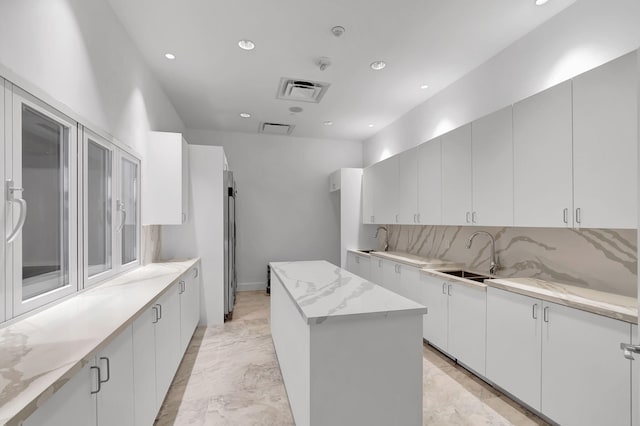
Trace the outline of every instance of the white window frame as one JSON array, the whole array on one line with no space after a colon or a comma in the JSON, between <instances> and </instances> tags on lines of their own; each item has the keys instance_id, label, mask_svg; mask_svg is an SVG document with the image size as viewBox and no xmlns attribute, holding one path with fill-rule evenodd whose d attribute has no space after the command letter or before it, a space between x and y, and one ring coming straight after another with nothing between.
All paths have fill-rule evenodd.
<instances>
[{"instance_id":1,"label":"white window frame","mask_svg":"<svg viewBox=\"0 0 640 426\"><path fill-rule=\"evenodd\" d=\"M79 261L78 239L79 227L78 214L79 210L78 197L78 153L79 148L78 137L78 123L16 86L12 86L10 94L11 100L11 109L4 112L6 123L11 123L11 129L6 131L5 149L6 167L5 175L7 179L13 179L15 186L22 187L22 177L20 172L22 168L22 154L21 150L22 142L22 106L26 105L41 114L63 125L69 129L69 157L68 161L69 173L69 232L68 269L69 283L64 286L26 300L22 301L22 234L18 236L11 244L6 247L6 265L8 281L13 285L7 285L6 297L13 301L10 317L15 317L22 314L79 291ZM8 215L5 222L8 229L12 229L16 215L16 208Z\"/></svg>"},{"instance_id":2,"label":"white window frame","mask_svg":"<svg viewBox=\"0 0 640 426\"><path fill-rule=\"evenodd\" d=\"M122 192L123 183L122 170L122 161L126 159L137 166L136 197L137 208L136 211L136 227L137 251L136 260L122 265L122 240L120 232L117 232L118 225L115 228L117 233L116 237L117 247L117 263L119 264L120 272L131 270L141 265L141 189L141 163L140 159L129 153L122 150L118 150L117 155L117 164L116 168L117 178L117 201L122 200L123 195ZM115 215L119 217L119 212L116 208ZM118 224L117 218L113 223Z\"/></svg>"},{"instance_id":3,"label":"white window frame","mask_svg":"<svg viewBox=\"0 0 640 426\"><path fill-rule=\"evenodd\" d=\"M117 214L116 207L116 203L119 181L116 171L117 153L118 149L115 145L82 125L82 167L83 173L80 187L82 188L82 225L83 229L82 242L83 252L82 261L83 288L87 288L113 276L119 272L119 261L116 241L117 237L116 226L116 220ZM88 256L89 243L88 238L88 146L89 142L99 145L110 153L111 157L111 226L111 268L92 276L89 276Z\"/></svg>"}]
</instances>

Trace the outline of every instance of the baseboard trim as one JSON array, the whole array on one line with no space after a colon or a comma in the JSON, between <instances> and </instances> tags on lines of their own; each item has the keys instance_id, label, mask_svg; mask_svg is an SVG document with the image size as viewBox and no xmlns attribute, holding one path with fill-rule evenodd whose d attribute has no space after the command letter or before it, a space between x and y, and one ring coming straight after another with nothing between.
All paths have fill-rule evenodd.
<instances>
[{"instance_id":1,"label":"baseboard trim","mask_svg":"<svg viewBox=\"0 0 640 426\"><path fill-rule=\"evenodd\" d=\"M251 291L266 290L266 282L247 282L245 283L238 283L237 286L237 290L238 292L247 291Z\"/></svg>"}]
</instances>

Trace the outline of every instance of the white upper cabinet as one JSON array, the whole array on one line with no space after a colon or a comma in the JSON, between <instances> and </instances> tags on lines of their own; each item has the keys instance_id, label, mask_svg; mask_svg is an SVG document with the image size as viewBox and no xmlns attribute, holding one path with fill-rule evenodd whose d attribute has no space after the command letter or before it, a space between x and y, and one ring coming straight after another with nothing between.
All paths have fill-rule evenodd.
<instances>
[{"instance_id":1,"label":"white upper cabinet","mask_svg":"<svg viewBox=\"0 0 640 426\"><path fill-rule=\"evenodd\" d=\"M442 198L441 157L441 137L419 145L417 153L418 169L418 212L417 223L433 225L437 225L442 223Z\"/></svg>"},{"instance_id":2,"label":"white upper cabinet","mask_svg":"<svg viewBox=\"0 0 640 426\"><path fill-rule=\"evenodd\" d=\"M514 150L514 225L526 227L573 227L572 121L572 82L567 81L515 104L513 112Z\"/></svg>"},{"instance_id":3,"label":"white upper cabinet","mask_svg":"<svg viewBox=\"0 0 640 426\"><path fill-rule=\"evenodd\" d=\"M472 123L472 173L473 183L472 187L473 199L472 223L476 225L493 226L508 226L513 225L513 155L512 132L512 107L509 106L477 120Z\"/></svg>"},{"instance_id":4,"label":"white upper cabinet","mask_svg":"<svg viewBox=\"0 0 640 426\"><path fill-rule=\"evenodd\" d=\"M632 53L579 76L573 80L573 122L574 136L573 149L575 226L591 228L637 228L637 146L638 142L637 79L636 54Z\"/></svg>"},{"instance_id":5,"label":"white upper cabinet","mask_svg":"<svg viewBox=\"0 0 640 426\"><path fill-rule=\"evenodd\" d=\"M417 223L418 209L418 148L414 148L403 152L398 155L398 167L399 171L398 190L399 203L398 216L398 223L403 224L413 224Z\"/></svg>"},{"instance_id":6,"label":"white upper cabinet","mask_svg":"<svg viewBox=\"0 0 640 426\"><path fill-rule=\"evenodd\" d=\"M392 224L399 223L398 205L399 199L398 192L399 170L399 156L395 156L377 163L374 167L376 176L375 179L377 189L374 199L374 215L375 219L374 223L383 224Z\"/></svg>"},{"instance_id":7,"label":"white upper cabinet","mask_svg":"<svg viewBox=\"0 0 640 426\"><path fill-rule=\"evenodd\" d=\"M362 184L362 207L363 223L368 224L375 223L374 206L374 198L378 189L375 180L376 175L375 170L376 164L363 169Z\"/></svg>"},{"instance_id":8,"label":"white upper cabinet","mask_svg":"<svg viewBox=\"0 0 640 426\"><path fill-rule=\"evenodd\" d=\"M144 166L145 206L143 224L148 225L158 224L165 225L179 225L185 223L188 219L189 190L188 155L188 145L180 133L151 132L149 145Z\"/></svg>"},{"instance_id":9,"label":"white upper cabinet","mask_svg":"<svg viewBox=\"0 0 640 426\"><path fill-rule=\"evenodd\" d=\"M446 134L441 137L442 145L442 223L446 225L471 225L472 197L472 173L471 142L471 124L467 124Z\"/></svg>"}]
</instances>

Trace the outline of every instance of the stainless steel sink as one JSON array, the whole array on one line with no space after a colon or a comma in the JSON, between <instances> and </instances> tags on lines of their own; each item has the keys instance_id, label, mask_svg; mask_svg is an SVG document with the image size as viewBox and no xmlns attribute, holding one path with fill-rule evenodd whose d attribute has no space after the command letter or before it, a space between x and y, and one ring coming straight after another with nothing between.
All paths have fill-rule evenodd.
<instances>
[{"instance_id":1,"label":"stainless steel sink","mask_svg":"<svg viewBox=\"0 0 640 426\"><path fill-rule=\"evenodd\" d=\"M356 250L363 253L370 253L376 250Z\"/></svg>"},{"instance_id":2,"label":"stainless steel sink","mask_svg":"<svg viewBox=\"0 0 640 426\"><path fill-rule=\"evenodd\" d=\"M449 271L438 271L444 274L467 279L474 281L482 282L486 279L490 279L492 277L485 275L479 274L463 270L453 270Z\"/></svg>"}]
</instances>

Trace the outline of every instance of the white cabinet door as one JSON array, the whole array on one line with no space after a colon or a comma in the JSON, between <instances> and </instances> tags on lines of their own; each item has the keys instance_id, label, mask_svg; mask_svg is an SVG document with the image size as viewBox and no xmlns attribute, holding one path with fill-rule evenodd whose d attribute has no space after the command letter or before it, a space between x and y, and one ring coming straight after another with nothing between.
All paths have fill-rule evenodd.
<instances>
[{"instance_id":1,"label":"white cabinet door","mask_svg":"<svg viewBox=\"0 0 640 426\"><path fill-rule=\"evenodd\" d=\"M377 257L371 257L370 272L370 280L374 283L383 287L387 287L384 282L383 265L383 260Z\"/></svg>"},{"instance_id":2,"label":"white cabinet door","mask_svg":"<svg viewBox=\"0 0 640 426\"><path fill-rule=\"evenodd\" d=\"M155 324L158 316L157 307L153 306L142 313L139 317L135 319L132 326L133 338L133 365L135 425L151 425L154 421L159 407L156 400L156 357Z\"/></svg>"},{"instance_id":3,"label":"white cabinet door","mask_svg":"<svg viewBox=\"0 0 640 426\"><path fill-rule=\"evenodd\" d=\"M541 371L541 352L542 302L537 299L493 288L487 288L486 369L486 377L493 382L535 409L540 411L540 403L541 387L540 383Z\"/></svg>"},{"instance_id":4,"label":"white cabinet door","mask_svg":"<svg viewBox=\"0 0 640 426\"><path fill-rule=\"evenodd\" d=\"M363 256L365 255L361 256L357 256L359 257L358 264L358 275L366 280L370 280L370 268L371 262L369 256Z\"/></svg>"},{"instance_id":5,"label":"white cabinet door","mask_svg":"<svg viewBox=\"0 0 640 426\"><path fill-rule=\"evenodd\" d=\"M134 394L132 326L128 326L104 349L96 357L96 363L100 369L100 377L101 385L100 392L96 393L97 401L97 426L123 425L121 426L134 425Z\"/></svg>"},{"instance_id":6,"label":"white cabinet door","mask_svg":"<svg viewBox=\"0 0 640 426\"><path fill-rule=\"evenodd\" d=\"M640 426L640 373L638 370L640 366L638 358L636 355L636 360L631 363L631 372L632 376L631 381L632 385L631 390L631 424L634 426ZM640 344L640 340L638 334L638 328L636 324L633 324L631 330L631 343L635 345Z\"/></svg>"},{"instance_id":7,"label":"white cabinet door","mask_svg":"<svg viewBox=\"0 0 640 426\"><path fill-rule=\"evenodd\" d=\"M438 225L442 223L442 199L441 154L441 137L419 145L417 154L418 162L418 224Z\"/></svg>"},{"instance_id":8,"label":"white cabinet door","mask_svg":"<svg viewBox=\"0 0 640 426\"><path fill-rule=\"evenodd\" d=\"M632 53L579 76L573 80L573 129L574 205L576 217L576 226L588 228L637 228L637 209L637 147L638 143L637 124L637 77L636 54Z\"/></svg>"},{"instance_id":9,"label":"white cabinet door","mask_svg":"<svg viewBox=\"0 0 640 426\"><path fill-rule=\"evenodd\" d=\"M444 351L447 351L448 345L448 305L447 284L444 280L422 273L421 274L421 288L422 296L421 303L427 307L427 313L423 317L423 336L428 342Z\"/></svg>"},{"instance_id":10,"label":"white cabinet door","mask_svg":"<svg viewBox=\"0 0 640 426\"><path fill-rule=\"evenodd\" d=\"M182 279L182 287L180 290L180 316L181 356L186 351L197 325L199 317L199 297L198 272L198 268L193 268L185 274Z\"/></svg>"},{"instance_id":11,"label":"white cabinet door","mask_svg":"<svg viewBox=\"0 0 640 426\"><path fill-rule=\"evenodd\" d=\"M93 392L97 390L97 369L92 367L93 363L89 363L77 373L30 416L23 422L23 426L90 426L96 424L96 401Z\"/></svg>"},{"instance_id":12,"label":"white cabinet door","mask_svg":"<svg viewBox=\"0 0 640 426\"><path fill-rule=\"evenodd\" d=\"M143 223L147 225L158 224L163 225L180 225L186 221L188 210L188 145L180 133L160 132L151 132L148 151L146 154L144 172L145 195L144 199L145 205Z\"/></svg>"},{"instance_id":13,"label":"white cabinet door","mask_svg":"<svg viewBox=\"0 0 640 426\"><path fill-rule=\"evenodd\" d=\"M481 375L485 375L486 337L486 288L472 287L457 283L450 283L448 291L449 296L448 305L448 352L460 362Z\"/></svg>"},{"instance_id":14,"label":"white cabinet door","mask_svg":"<svg viewBox=\"0 0 640 426\"><path fill-rule=\"evenodd\" d=\"M414 148L403 152L398 157L399 181L397 192L399 200L398 217L398 223L403 224L417 224L418 204L418 148Z\"/></svg>"},{"instance_id":15,"label":"white cabinet door","mask_svg":"<svg viewBox=\"0 0 640 426\"><path fill-rule=\"evenodd\" d=\"M348 252L347 255L347 267L346 269L350 272L357 275L358 273L358 258L357 254L352 252Z\"/></svg>"},{"instance_id":16,"label":"white cabinet door","mask_svg":"<svg viewBox=\"0 0 640 426\"><path fill-rule=\"evenodd\" d=\"M509 106L477 120L472 123L472 145L473 207L472 222L477 225L494 226L508 226L513 225L513 154L512 131L512 107Z\"/></svg>"},{"instance_id":17,"label":"white cabinet door","mask_svg":"<svg viewBox=\"0 0 640 426\"><path fill-rule=\"evenodd\" d=\"M156 363L156 399L157 407L160 407L172 381L178 366L180 359L180 304L178 292L179 287L176 283L159 299L156 305L159 310L159 314L160 318L156 324L155 333Z\"/></svg>"},{"instance_id":18,"label":"white cabinet door","mask_svg":"<svg viewBox=\"0 0 640 426\"><path fill-rule=\"evenodd\" d=\"M514 156L514 225L526 227L573 227L572 124L572 81L567 81L515 104L513 108Z\"/></svg>"},{"instance_id":19,"label":"white cabinet door","mask_svg":"<svg viewBox=\"0 0 640 426\"><path fill-rule=\"evenodd\" d=\"M471 225L472 197L472 170L471 147L471 124L467 124L446 134L441 137L442 145L442 225Z\"/></svg>"},{"instance_id":20,"label":"white cabinet door","mask_svg":"<svg viewBox=\"0 0 640 426\"><path fill-rule=\"evenodd\" d=\"M375 170L376 177L375 179L376 185L374 200L374 211L375 223L382 224L394 224L399 222L398 209L398 204L399 198L398 193L399 167L398 155L382 161L376 165Z\"/></svg>"},{"instance_id":21,"label":"white cabinet door","mask_svg":"<svg viewBox=\"0 0 640 426\"><path fill-rule=\"evenodd\" d=\"M400 294L400 288L399 275L397 272L397 263L387 260L382 260L383 283L385 288L396 293Z\"/></svg>"},{"instance_id":22,"label":"white cabinet door","mask_svg":"<svg viewBox=\"0 0 640 426\"><path fill-rule=\"evenodd\" d=\"M376 176L375 169L376 165L375 164L371 166L363 169L362 184L362 220L364 224L370 224L375 223L374 200L376 188Z\"/></svg>"},{"instance_id":23,"label":"white cabinet door","mask_svg":"<svg viewBox=\"0 0 640 426\"><path fill-rule=\"evenodd\" d=\"M631 324L549 302L543 302L542 365L542 397L541 412L561 425L629 425L631 421L630 386L631 362L623 357L619 346L621 342L629 342L631 337ZM520 346L512 346L520 351Z\"/></svg>"},{"instance_id":24,"label":"white cabinet door","mask_svg":"<svg viewBox=\"0 0 640 426\"><path fill-rule=\"evenodd\" d=\"M420 269L418 268L402 264L398 264L397 267L399 282L399 294L409 299L419 302L420 298L420 293L419 289L420 283Z\"/></svg>"}]
</instances>

